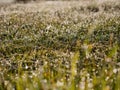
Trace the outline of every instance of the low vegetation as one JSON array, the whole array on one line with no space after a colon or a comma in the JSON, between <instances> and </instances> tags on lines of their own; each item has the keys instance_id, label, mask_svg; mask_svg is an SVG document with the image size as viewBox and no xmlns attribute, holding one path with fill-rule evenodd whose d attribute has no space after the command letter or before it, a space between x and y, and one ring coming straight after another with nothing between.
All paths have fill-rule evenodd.
<instances>
[{"instance_id":1,"label":"low vegetation","mask_svg":"<svg viewBox=\"0 0 120 90\"><path fill-rule=\"evenodd\" d=\"M86 0L84 1L44 1L39 3L17 4L4 5L0 7L0 90L120 90L120 4L119 0L100 1L94 0L93 2Z\"/></svg>"}]
</instances>

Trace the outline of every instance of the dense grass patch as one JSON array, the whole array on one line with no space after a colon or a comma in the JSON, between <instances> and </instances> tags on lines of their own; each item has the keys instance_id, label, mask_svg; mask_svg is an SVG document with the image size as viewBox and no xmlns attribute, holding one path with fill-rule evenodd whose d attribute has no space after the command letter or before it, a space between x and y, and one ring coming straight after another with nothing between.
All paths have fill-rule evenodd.
<instances>
[{"instance_id":1,"label":"dense grass patch","mask_svg":"<svg viewBox=\"0 0 120 90\"><path fill-rule=\"evenodd\" d=\"M25 5L21 5L17 4L13 7L12 6L4 8L5 12L4 14L0 9L1 14L0 15L0 90L9 90L13 89L18 90L75 90L119 90L120 88L119 83L120 85L120 15L119 17L120 12L119 3L116 1L110 1L115 4L111 4L106 2L99 3L101 2L96 2L88 4L89 1L83 2L87 4L82 5L82 4L78 5L79 0L78 2L72 2L68 4L65 2L53 2L50 4L48 4L50 8L45 8L45 10L38 10L33 6L33 9L30 11L25 11L28 10L32 7L25 7ZM63 5L67 5L63 8L56 8L59 3L63 3ZM18 10L20 12L15 13L14 10ZM39 4L37 7L40 7ZM35 8L35 11L32 10ZM31 4L34 5L38 4Z\"/></svg>"}]
</instances>

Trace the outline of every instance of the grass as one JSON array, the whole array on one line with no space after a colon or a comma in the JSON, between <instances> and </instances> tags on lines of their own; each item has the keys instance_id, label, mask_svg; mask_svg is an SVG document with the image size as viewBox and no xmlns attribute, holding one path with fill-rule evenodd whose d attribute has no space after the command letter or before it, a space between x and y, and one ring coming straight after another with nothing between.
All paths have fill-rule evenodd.
<instances>
[{"instance_id":1,"label":"grass","mask_svg":"<svg viewBox=\"0 0 120 90\"><path fill-rule=\"evenodd\" d=\"M43 1L39 3L18 4L2 5L0 8L0 90L120 90L120 14L120 5L119 0L101 1L94 1L92 2L87 0L85 1Z\"/></svg>"}]
</instances>

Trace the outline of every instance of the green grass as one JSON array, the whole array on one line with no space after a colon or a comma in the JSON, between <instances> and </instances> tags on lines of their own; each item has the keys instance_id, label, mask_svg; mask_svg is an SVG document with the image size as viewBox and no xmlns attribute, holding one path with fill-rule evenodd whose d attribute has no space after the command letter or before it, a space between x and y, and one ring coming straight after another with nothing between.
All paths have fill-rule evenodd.
<instances>
[{"instance_id":1,"label":"green grass","mask_svg":"<svg viewBox=\"0 0 120 90\"><path fill-rule=\"evenodd\" d=\"M69 2L65 1L47 2L43 2L31 4L12 4L9 6L4 6L0 7L0 90L120 90L120 14L120 4L118 0L114 1L107 1L99 2L95 1L90 3L90 1L81 1ZM17 12L13 12L17 10Z\"/></svg>"}]
</instances>

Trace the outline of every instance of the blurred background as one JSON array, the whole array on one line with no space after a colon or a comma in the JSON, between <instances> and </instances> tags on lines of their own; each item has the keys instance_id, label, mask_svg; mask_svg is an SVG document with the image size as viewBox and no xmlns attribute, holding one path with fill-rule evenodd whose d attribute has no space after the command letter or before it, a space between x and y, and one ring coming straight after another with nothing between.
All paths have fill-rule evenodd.
<instances>
[{"instance_id":1,"label":"blurred background","mask_svg":"<svg viewBox=\"0 0 120 90\"><path fill-rule=\"evenodd\" d=\"M0 0L0 3L9 3L15 1L13 0Z\"/></svg>"},{"instance_id":2,"label":"blurred background","mask_svg":"<svg viewBox=\"0 0 120 90\"><path fill-rule=\"evenodd\" d=\"M17 2L21 2L25 3L31 1L37 1L35 0L0 0L0 3L8 3Z\"/></svg>"}]
</instances>

